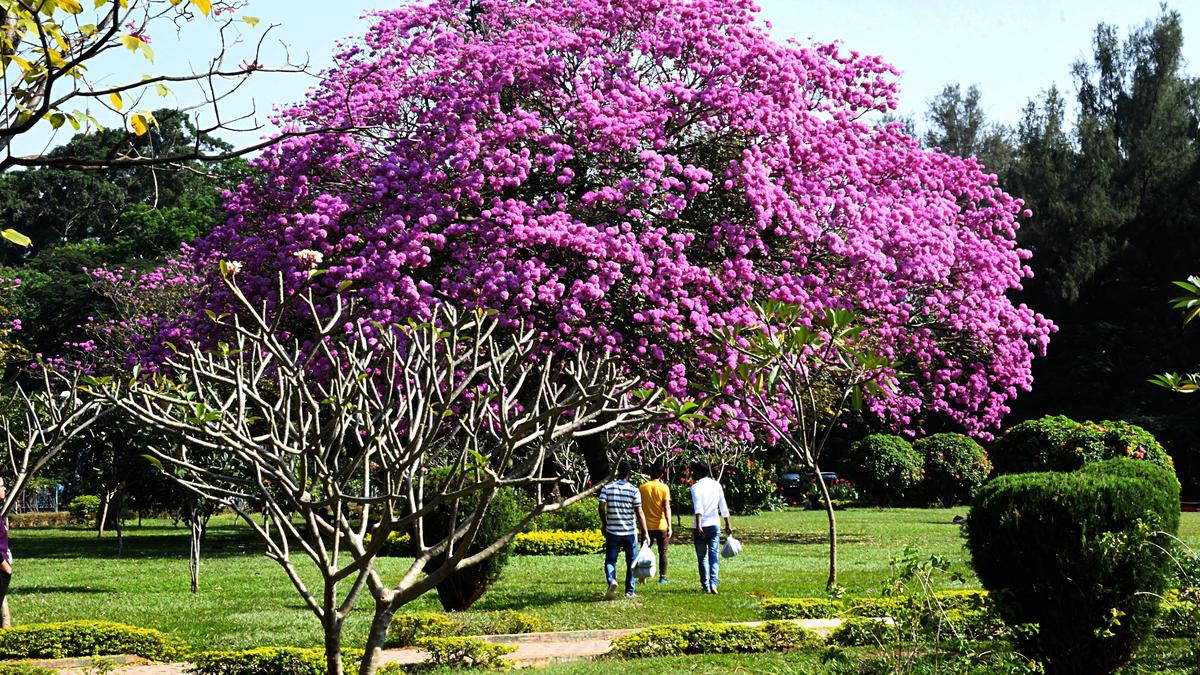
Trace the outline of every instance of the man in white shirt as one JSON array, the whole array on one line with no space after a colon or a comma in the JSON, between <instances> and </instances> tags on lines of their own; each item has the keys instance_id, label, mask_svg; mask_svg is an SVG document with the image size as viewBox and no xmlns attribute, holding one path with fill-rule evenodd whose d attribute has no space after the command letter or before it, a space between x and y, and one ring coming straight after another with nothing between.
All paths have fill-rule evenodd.
<instances>
[{"instance_id":1,"label":"man in white shirt","mask_svg":"<svg viewBox=\"0 0 1200 675\"><path fill-rule=\"evenodd\" d=\"M693 533L702 590L717 595L718 579L720 530L720 518L724 519L726 536L732 535L732 530L729 513L722 486L718 482L710 477L711 469L705 462L694 462L691 467L692 475L695 480L690 489L695 520Z\"/></svg>"}]
</instances>

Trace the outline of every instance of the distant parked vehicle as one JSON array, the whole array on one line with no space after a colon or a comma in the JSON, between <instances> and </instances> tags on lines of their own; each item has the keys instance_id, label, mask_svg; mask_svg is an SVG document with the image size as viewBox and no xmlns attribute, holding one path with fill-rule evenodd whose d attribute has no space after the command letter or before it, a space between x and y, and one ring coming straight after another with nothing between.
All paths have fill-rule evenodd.
<instances>
[{"instance_id":1,"label":"distant parked vehicle","mask_svg":"<svg viewBox=\"0 0 1200 675\"><path fill-rule=\"evenodd\" d=\"M797 505L809 502L809 489L813 482L812 475L807 473L789 473L778 474L777 483L781 497L789 504ZM822 470L821 475L827 485L839 479L839 475L835 472Z\"/></svg>"}]
</instances>

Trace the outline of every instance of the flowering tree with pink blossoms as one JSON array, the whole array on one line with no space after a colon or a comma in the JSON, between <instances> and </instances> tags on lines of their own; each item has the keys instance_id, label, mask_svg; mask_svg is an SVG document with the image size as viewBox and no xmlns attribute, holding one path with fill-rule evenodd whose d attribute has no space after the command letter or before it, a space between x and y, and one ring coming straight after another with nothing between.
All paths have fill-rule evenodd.
<instances>
[{"instance_id":1,"label":"flowering tree with pink blossoms","mask_svg":"<svg viewBox=\"0 0 1200 675\"><path fill-rule=\"evenodd\" d=\"M327 312L338 296L351 296L369 320L383 324L428 315L440 301L493 308L507 321L530 320L549 343L568 349L594 342L619 350L629 365L651 374L672 394L687 397L714 367L743 358L713 335L720 329L756 323L750 301L769 299L793 304L814 316L826 310L849 310L861 317L877 354L912 375L897 388L864 404L895 425L916 425L924 414L940 414L981 435L999 423L1018 391L1031 385L1031 360L1047 345L1052 323L1008 297L1030 273L1013 238L1025 209L974 161L923 149L896 124L877 121L896 107L896 71L882 60L828 44L780 44L771 39L749 0L573 0L545 4L504 0L431 0L378 14L364 40L347 45L308 100L282 114L290 128L354 128L360 131L291 137L256 160L258 175L227 195L228 222L197 243L198 268L215 270L216 259L238 263L245 292L268 304L295 289L307 283L314 255L328 271L316 282ZM221 285L212 282L189 319L173 325L159 339L174 342L209 335L204 310L225 311L233 304ZM729 416L731 432L747 438L762 430Z\"/></svg>"}]
</instances>

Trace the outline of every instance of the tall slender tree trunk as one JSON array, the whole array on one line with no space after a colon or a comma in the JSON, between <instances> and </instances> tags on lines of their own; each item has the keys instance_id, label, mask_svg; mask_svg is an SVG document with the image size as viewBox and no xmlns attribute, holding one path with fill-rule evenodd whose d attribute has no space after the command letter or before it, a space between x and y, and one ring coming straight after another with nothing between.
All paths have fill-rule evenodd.
<instances>
[{"instance_id":1,"label":"tall slender tree trunk","mask_svg":"<svg viewBox=\"0 0 1200 675\"><path fill-rule=\"evenodd\" d=\"M325 583L322 624L324 635L324 644L327 667L327 674L332 675L343 675L343 666L340 636L344 618L338 613L336 590L336 583L330 583L327 577Z\"/></svg>"},{"instance_id":2,"label":"tall slender tree trunk","mask_svg":"<svg viewBox=\"0 0 1200 675\"><path fill-rule=\"evenodd\" d=\"M97 525L97 533L98 539L102 537L104 533L112 499L112 493L106 490L102 497L101 509L98 516Z\"/></svg>"},{"instance_id":3,"label":"tall slender tree trunk","mask_svg":"<svg viewBox=\"0 0 1200 675\"><path fill-rule=\"evenodd\" d=\"M829 565L826 591L832 590L837 584L837 529L835 512L827 486L816 463L814 461L813 470L823 498L828 522L829 552Z\"/></svg>"},{"instance_id":4,"label":"tall slender tree trunk","mask_svg":"<svg viewBox=\"0 0 1200 675\"><path fill-rule=\"evenodd\" d=\"M200 557L202 540L205 527L203 521L194 518L190 523L191 538L189 556L189 565L191 588L191 593L198 593L199 589Z\"/></svg>"}]
</instances>

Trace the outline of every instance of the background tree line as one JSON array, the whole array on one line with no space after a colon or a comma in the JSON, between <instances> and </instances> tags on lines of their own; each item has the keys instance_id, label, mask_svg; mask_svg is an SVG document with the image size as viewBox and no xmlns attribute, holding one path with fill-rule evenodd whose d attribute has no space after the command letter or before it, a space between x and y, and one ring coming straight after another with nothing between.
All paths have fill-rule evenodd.
<instances>
[{"instance_id":1,"label":"background tree line","mask_svg":"<svg viewBox=\"0 0 1200 675\"><path fill-rule=\"evenodd\" d=\"M997 176L1006 190L1025 199L1033 214L1019 233L1020 243L1034 253L1030 264L1036 275L1026 286L1020 299L1053 319L1061 329L1052 340L1048 356L1034 362L1034 390L1020 397L1006 425L1045 414L1064 414L1077 419L1125 419L1152 430L1174 455L1186 493L1195 494L1200 482L1200 419L1196 414L1196 401L1146 383L1154 372L1184 368L1200 355L1200 345L1168 303L1177 293L1171 282L1196 273L1200 239L1200 82L1182 58L1184 36L1179 13L1165 9L1159 16L1122 36L1114 26L1102 24L1094 31L1090 60L1080 60L1070 67L1074 106L1057 86L1032 97L1013 128L992 122L983 114L980 89L951 84L930 102L924 143L963 156L974 156Z\"/></svg>"}]
</instances>

